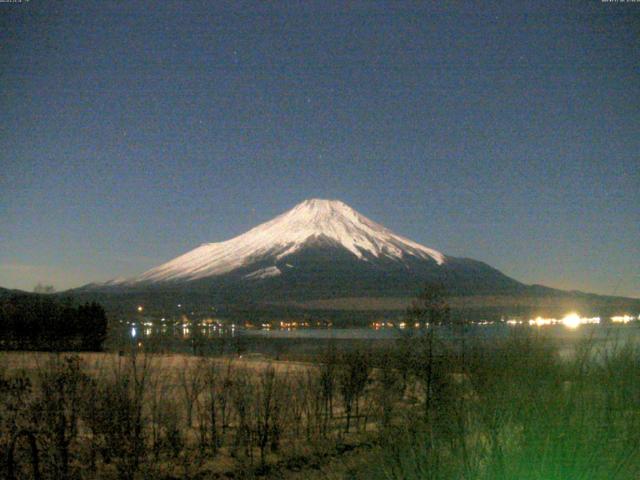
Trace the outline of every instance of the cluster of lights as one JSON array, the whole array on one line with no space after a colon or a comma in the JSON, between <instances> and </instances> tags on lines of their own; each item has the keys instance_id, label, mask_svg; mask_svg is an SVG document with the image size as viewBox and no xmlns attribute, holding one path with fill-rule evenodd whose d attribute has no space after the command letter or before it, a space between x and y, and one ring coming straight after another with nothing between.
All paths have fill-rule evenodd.
<instances>
[{"instance_id":1,"label":"cluster of lights","mask_svg":"<svg viewBox=\"0 0 640 480\"><path fill-rule=\"evenodd\" d=\"M181 324L182 330L183 337L184 336L189 336L190 334L190 324L185 322Z\"/></svg>"},{"instance_id":2,"label":"cluster of lights","mask_svg":"<svg viewBox=\"0 0 640 480\"><path fill-rule=\"evenodd\" d=\"M544 318L539 316L533 319L527 321L518 319L510 319L505 322L509 325L521 325L526 324L539 327L544 326L560 324L573 329L585 324L600 324L601 320L600 317L582 317L575 313L571 313L560 319L554 318ZM626 324L637 319L633 316L624 314L626 315L610 316L612 322ZM640 321L640 315L636 318Z\"/></svg>"},{"instance_id":3,"label":"cluster of lights","mask_svg":"<svg viewBox=\"0 0 640 480\"><path fill-rule=\"evenodd\" d=\"M577 329L580 325L591 324L600 324L600 317L583 317L576 313L570 313L561 318L544 318L540 316L529 320L511 319L506 320L507 325L528 325L540 327L552 325L562 325L571 329ZM410 326L417 328L423 327L420 322L416 322L412 325L404 321L397 322L385 321L377 321L370 324L374 329L391 328L396 328L404 329ZM198 323L206 335L206 327L222 331L224 325L215 319L209 318ZM280 321L278 326L282 329L303 328L312 326L310 322ZM610 317L612 323L625 324L635 320L640 320L640 315L636 316L625 314ZM189 336L192 325L187 320L183 315L183 322L179 325L184 336ZM141 326L148 327L144 329L145 335L151 335L153 323L149 321L144 321ZM136 337L138 333L134 323L125 322L132 325L130 333L132 338ZM269 330L274 326L270 323L261 323L262 330ZM483 326L495 324L491 321L472 322ZM328 322L321 325L321 322L316 322L317 326L331 327L332 323ZM138 312L143 312L144 308L141 304L136 307ZM166 326L162 325L162 331L166 330ZM162 317L161 322L165 322L166 318ZM230 330L235 330L235 323ZM247 328L254 327L248 323ZM425 327L430 326L426 322ZM183 306L178 303L178 307Z\"/></svg>"},{"instance_id":4,"label":"cluster of lights","mask_svg":"<svg viewBox=\"0 0 640 480\"><path fill-rule=\"evenodd\" d=\"M157 330L165 334L169 328L177 329L185 337L189 337L194 332L201 332L204 336L217 331L220 335L228 328L233 335L236 330L236 323L232 324L227 327L225 324L214 318L209 317L198 321L190 321L186 315L183 315L181 320L173 321L164 317L158 321L162 323L157 324L148 319L133 322L120 319L120 323L129 325L129 336L134 339L140 336L151 336ZM141 312L142 306L137 306L136 310ZM172 326L166 324L171 322Z\"/></svg>"},{"instance_id":5,"label":"cluster of lights","mask_svg":"<svg viewBox=\"0 0 640 480\"><path fill-rule=\"evenodd\" d=\"M621 315L617 316L612 316L610 320L614 323L621 323L625 324L636 319L634 316L628 315ZM639 321L640 319L640 314L638 317Z\"/></svg>"},{"instance_id":6,"label":"cluster of lights","mask_svg":"<svg viewBox=\"0 0 640 480\"><path fill-rule=\"evenodd\" d=\"M555 318L544 318L539 316L533 319L526 321L514 319L507 320L506 324L513 325L521 325L526 324L539 327L560 324L572 329L578 328L580 325L589 324L600 324L600 317L582 317L576 313L570 313L559 319Z\"/></svg>"},{"instance_id":7,"label":"cluster of lights","mask_svg":"<svg viewBox=\"0 0 640 480\"><path fill-rule=\"evenodd\" d=\"M378 330L386 328L396 328L404 329L412 327L417 329L422 327L423 325L421 322L416 322L412 324L407 322L403 321L396 323L389 321L378 321L371 323L371 328ZM474 325L483 326L493 325L497 322L486 320L479 321L474 321L470 322ZM523 322L519 320L507 320L507 324L522 324ZM427 327L429 326L429 322L425 322L424 326Z\"/></svg>"},{"instance_id":8,"label":"cluster of lights","mask_svg":"<svg viewBox=\"0 0 640 480\"><path fill-rule=\"evenodd\" d=\"M583 324L600 324L600 317L593 317L589 318L585 317L581 317L574 313L565 316L562 320L562 324L569 328L576 328Z\"/></svg>"},{"instance_id":9,"label":"cluster of lights","mask_svg":"<svg viewBox=\"0 0 640 480\"><path fill-rule=\"evenodd\" d=\"M281 329L286 329L307 328L311 326L310 322L304 321L299 322L297 321L280 321L279 325Z\"/></svg>"},{"instance_id":10,"label":"cluster of lights","mask_svg":"<svg viewBox=\"0 0 640 480\"><path fill-rule=\"evenodd\" d=\"M318 321L312 322L304 320L306 321L276 321L260 323L256 325L248 321L244 322L243 328L249 330L256 328L260 328L264 330L278 329L281 330L288 330L312 328L331 328L334 324L330 321ZM232 330L237 327L233 324L231 326Z\"/></svg>"},{"instance_id":11,"label":"cluster of lights","mask_svg":"<svg viewBox=\"0 0 640 480\"><path fill-rule=\"evenodd\" d=\"M412 325L404 321L396 323L389 321L376 321L371 324L371 327L377 330L385 328L396 328L404 329ZM414 328L419 328L423 325L419 322L415 322L413 325ZM428 322L424 325L428 326Z\"/></svg>"}]
</instances>

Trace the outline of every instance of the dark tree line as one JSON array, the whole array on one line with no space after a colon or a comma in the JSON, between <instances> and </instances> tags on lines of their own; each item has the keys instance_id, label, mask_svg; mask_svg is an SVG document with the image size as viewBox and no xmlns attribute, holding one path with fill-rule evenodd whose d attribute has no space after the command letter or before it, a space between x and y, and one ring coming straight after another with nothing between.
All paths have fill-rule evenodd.
<instances>
[{"instance_id":1,"label":"dark tree line","mask_svg":"<svg viewBox=\"0 0 640 480\"><path fill-rule=\"evenodd\" d=\"M0 301L0 350L49 350L53 351L68 350L97 351L101 349L107 333L107 318L103 307L96 303L88 303L81 305L73 305L70 300L60 301L49 296L33 295L15 295Z\"/></svg>"}]
</instances>

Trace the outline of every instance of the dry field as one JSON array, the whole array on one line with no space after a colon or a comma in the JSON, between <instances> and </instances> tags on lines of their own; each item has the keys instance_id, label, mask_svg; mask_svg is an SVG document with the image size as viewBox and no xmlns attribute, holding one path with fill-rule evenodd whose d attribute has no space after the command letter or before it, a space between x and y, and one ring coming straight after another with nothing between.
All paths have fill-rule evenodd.
<instances>
[{"instance_id":1,"label":"dry field","mask_svg":"<svg viewBox=\"0 0 640 480\"><path fill-rule=\"evenodd\" d=\"M640 348L634 343L612 342L605 348L587 335L577 339L568 333L559 343L535 334L468 343L463 351L428 337L411 338L387 348L327 351L313 363L274 361L260 355L201 357L185 355L87 353L63 354L10 352L0 354L0 478L32 479L36 468L43 479L168 479L243 478L329 479L348 478L374 480L434 478L466 478L475 480L577 478L634 480L640 476ZM33 446L39 455L34 465Z\"/></svg>"}]
</instances>

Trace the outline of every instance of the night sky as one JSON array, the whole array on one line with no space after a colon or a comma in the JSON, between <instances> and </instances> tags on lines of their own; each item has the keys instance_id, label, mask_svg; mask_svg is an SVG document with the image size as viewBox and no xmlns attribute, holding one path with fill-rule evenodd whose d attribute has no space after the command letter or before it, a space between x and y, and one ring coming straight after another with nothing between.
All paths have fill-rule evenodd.
<instances>
[{"instance_id":1,"label":"night sky","mask_svg":"<svg viewBox=\"0 0 640 480\"><path fill-rule=\"evenodd\" d=\"M640 298L640 3L602 3L598 1L506 2L308 2L74 1L33 0L0 5L0 286L31 290L38 281L61 290L95 281L136 274L206 242L227 240L311 197L338 199L400 234L445 253L482 260L523 282Z\"/></svg>"}]
</instances>

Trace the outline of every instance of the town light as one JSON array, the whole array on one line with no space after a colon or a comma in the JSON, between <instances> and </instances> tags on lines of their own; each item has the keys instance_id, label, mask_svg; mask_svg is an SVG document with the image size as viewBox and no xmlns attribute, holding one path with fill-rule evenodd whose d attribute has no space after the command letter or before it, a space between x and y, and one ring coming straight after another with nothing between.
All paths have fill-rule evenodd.
<instances>
[{"instance_id":1,"label":"town light","mask_svg":"<svg viewBox=\"0 0 640 480\"><path fill-rule=\"evenodd\" d=\"M578 327L582 322L580 316L575 313L571 313L567 315L562 319L562 324L569 328L574 329Z\"/></svg>"},{"instance_id":2,"label":"town light","mask_svg":"<svg viewBox=\"0 0 640 480\"><path fill-rule=\"evenodd\" d=\"M611 321L615 323L627 323L635 319L633 318L635 317L628 315L617 315L619 316L615 316L611 317Z\"/></svg>"}]
</instances>

